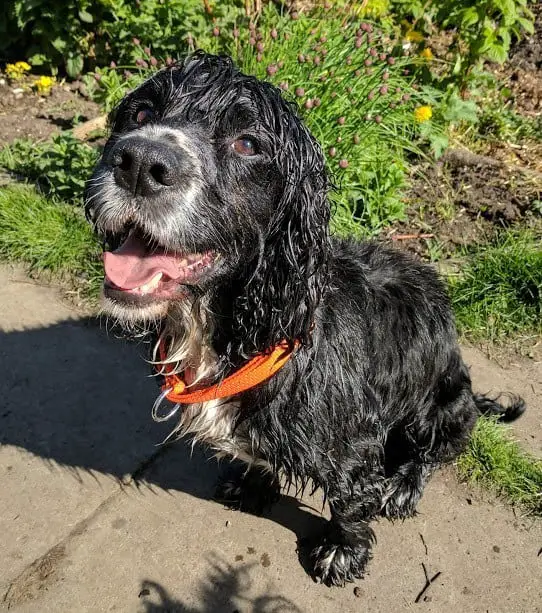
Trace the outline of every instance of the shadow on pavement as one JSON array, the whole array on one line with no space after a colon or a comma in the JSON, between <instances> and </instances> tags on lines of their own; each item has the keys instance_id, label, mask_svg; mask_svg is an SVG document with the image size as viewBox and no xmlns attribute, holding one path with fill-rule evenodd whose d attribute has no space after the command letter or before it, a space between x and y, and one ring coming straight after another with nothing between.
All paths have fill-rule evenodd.
<instances>
[{"instance_id":1,"label":"shadow on pavement","mask_svg":"<svg viewBox=\"0 0 542 613\"><path fill-rule=\"evenodd\" d=\"M97 319L90 319L64 321L46 328L0 333L0 444L12 445L25 450L51 464L72 471L75 478L82 478L82 473L101 474L120 479L135 472L143 472L142 487L181 491L198 498L208 499L212 497L219 469L217 463L200 447L180 441L165 446L159 461L142 470L174 425L153 423L150 411L158 392L157 383L150 377L151 369L142 357L146 355L146 345L135 346L109 336L97 326ZM324 520L304 510L302 503L289 496L283 496L281 502L264 517L292 530L301 544L306 537L322 527Z\"/></svg>"},{"instance_id":2,"label":"shadow on pavement","mask_svg":"<svg viewBox=\"0 0 542 613\"><path fill-rule=\"evenodd\" d=\"M157 582L146 580L142 582L140 593L141 605L138 609L138 613L242 613L302 613L298 607L283 596L267 594L258 596L249 595L251 588L250 572L253 565L246 565L236 568L224 561L219 560L211 562L211 570L206 578L198 587L198 593L201 604L193 606L171 596L165 588Z\"/></svg>"}]
</instances>

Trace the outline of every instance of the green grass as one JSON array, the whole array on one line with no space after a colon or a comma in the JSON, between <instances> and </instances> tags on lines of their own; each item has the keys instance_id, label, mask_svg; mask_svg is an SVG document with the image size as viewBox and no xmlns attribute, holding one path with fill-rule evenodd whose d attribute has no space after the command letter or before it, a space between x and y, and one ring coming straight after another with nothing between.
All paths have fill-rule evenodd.
<instances>
[{"instance_id":1,"label":"green grass","mask_svg":"<svg viewBox=\"0 0 542 613\"><path fill-rule=\"evenodd\" d=\"M493 419L481 418L476 425L467 450L458 460L458 470L461 478L472 484L477 484L508 500L511 504L520 506L530 514L542 516L542 461L526 453L517 442L512 439L508 428L498 423Z\"/></svg>"},{"instance_id":2,"label":"green grass","mask_svg":"<svg viewBox=\"0 0 542 613\"><path fill-rule=\"evenodd\" d=\"M528 230L504 232L494 244L477 246L474 252L467 254L468 258L464 267L458 276L449 278L449 286L452 303L460 333L467 339L477 341L485 339L495 342L502 342L512 337L535 336L542 333L542 240L535 232Z\"/></svg>"},{"instance_id":3,"label":"green grass","mask_svg":"<svg viewBox=\"0 0 542 613\"><path fill-rule=\"evenodd\" d=\"M0 190L0 257L6 260L26 262L34 272L47 271L56 275L84 280L86 292L90 295L97 295L102 280L101 248L81 210L65 203L51 200L38 193L34 188L26 185L15 185Z\"/></svg>"}]
</instances>

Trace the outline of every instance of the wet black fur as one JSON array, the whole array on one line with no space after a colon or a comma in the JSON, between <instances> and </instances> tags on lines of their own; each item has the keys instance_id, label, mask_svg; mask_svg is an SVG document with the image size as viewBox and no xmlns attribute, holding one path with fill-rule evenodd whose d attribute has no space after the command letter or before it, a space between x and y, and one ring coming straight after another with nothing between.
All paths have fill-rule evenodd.
<instances>
[{"instance_id":1,"label":"wet black fur","mask_svg":"<svg viewBox=\"0 0 542 613\"><path fill-rule=\"evenodd\" d=\"M191 244L179 244L180 236L169 236L167 247L197 250L212 248L223 254L223 266L188 292L194 303L206 300L213 345L225 375L247 358L283 339L301 342L286 366L271 381L241 395L236 434L249 442L255 456L269 463L273 473L303 487L309 483L323 489L333 515L325 535L311 553L313 574L328 585L341 585L364 575L374 537L369 521L377 517L404 518L413 514L431 471L454 458L465 448L473 425L482 411L515 418L524 410L519 399L507 410L493 400L473 395L469 373L461 357L449 301L435 270L402 253L375 244L329 238L328 182L321 149L277 89L238 72L229 59L198 54L147 83L121 104L113 124L113 144L118 134L134 129L129 120L140 99L149 100L160 112L157 123L184 128L210 170L208 182L199 197L200 218L187 234ZM262 149L257 159L230 159L223 143L246 132L256 137ZM152 236L152 215L184 215L182 206L163 201L148 213L147 227ZM258 479L244 479L245 500L256 491ZM89 211L99 228L100 205ZM276 479L267 477L265 491Z\"/></svg>"}]
</instances>

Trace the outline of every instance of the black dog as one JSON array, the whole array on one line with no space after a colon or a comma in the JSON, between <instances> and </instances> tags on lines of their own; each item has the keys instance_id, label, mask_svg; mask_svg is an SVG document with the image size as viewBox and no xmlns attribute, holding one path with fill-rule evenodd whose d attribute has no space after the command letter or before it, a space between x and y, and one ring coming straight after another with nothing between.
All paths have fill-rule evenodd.
<instances>
[{"instance_id":1,"label":"black dog","mask_svg":"<svg viewBox=\"0 0 542 613\"><path fill-rule=\"evenodd\" d=\"M230 396L183 405L177 432L206 442L218 452L245 460L251 469L221 488L221 495L245 509L256 509L277 498L280 476L303 487L309 482L322 489L330 505L332 519L319 545L311 553L314 575L327 584L340 585L364 575L374 535L369 523L374 517L404 518L413 514L432 469L462 452L478 415L489 412L511 420L524 410L519 398L507 409L491 399L473 395L469 374L461 358L446 292L433 270L400 253L375 245L329 238L328 182L321 148L274 86L238 72L229 58L197 53L183 62L159 72L124 99L112 117L112 133L86 191L87 214L109 245L105 257L104 309L132 333L155 333L162 352L153 354L165 374L183 374L189 390L199 390L228 377L252 359L283 346L287 361L271 378Z\"/></svg>"}]
</instances>

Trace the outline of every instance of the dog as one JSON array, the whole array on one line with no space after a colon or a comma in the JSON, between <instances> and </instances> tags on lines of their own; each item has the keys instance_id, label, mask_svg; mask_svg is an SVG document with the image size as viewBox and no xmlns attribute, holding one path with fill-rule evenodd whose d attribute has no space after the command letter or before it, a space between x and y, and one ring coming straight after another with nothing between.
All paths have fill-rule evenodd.
<instances>
[{"instance_id":1,"label":"dog","mask_svg":"<svg viewBox=\"0 0 542 613\"><path fill-rule=\"evenodd\" d=\"M208 444L218 455L240 459L246 464L219 485L217 497L245 511L260 511L278 498L281 483L321 488L330 508L331 518L309 557L313 577L327 585L343 585L364 575L375 536L369 522L380 516L403 519L412 515L433 469L462 453L477 418L485 412L512 421L524 411L524 401L515 397L508 407L472 391L468 370L461 357L447 291L433 269L408 255L375 243L330 237L330 183L321 149L294 108L273 85L241 73L229 58L198 52L158 72L124 98L111 117L111 134L85 191L86 213L105 243L102 309L131 335L149 335L152 359L165 388L154 408L157 420L179 414L175 434ZM160 414L166 396L176 405L168 414Z\"/></svg>"}]
</instances>

